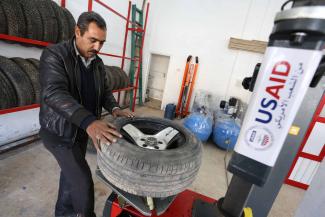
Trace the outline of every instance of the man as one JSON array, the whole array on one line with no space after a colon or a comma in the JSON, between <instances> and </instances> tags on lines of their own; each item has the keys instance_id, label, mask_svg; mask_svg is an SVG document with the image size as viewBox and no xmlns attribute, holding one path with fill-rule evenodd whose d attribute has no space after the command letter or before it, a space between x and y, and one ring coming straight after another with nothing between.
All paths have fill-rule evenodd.
<instances>
[{"instance_id":1,"label":"man","mask_svg":"<svg viewBox=\"0 0 325 217\"><path fill-rule=\"evenodd\" d=\"M78 216L91 217L95 216L94 209L94 187L90 169L85 158L88 135L92 140L98 152L101 145L108 145L116 141L121 135L116 130L113 125L100 120L102 106L114 116L133 117L132 113L121 110L113 96L111 90L107 85L107 78L102 60L97 55L106 40L106 23L100 15L94 12L84 12L79 17L75 31L75 36L69 41L60 43L49 47L44 50L41 57L40 68L41 95L40 120L41 129L40 135L46 148L54 155L61 169L58 198L55 209L55 216Z\"/></svg>"}]
</instances>

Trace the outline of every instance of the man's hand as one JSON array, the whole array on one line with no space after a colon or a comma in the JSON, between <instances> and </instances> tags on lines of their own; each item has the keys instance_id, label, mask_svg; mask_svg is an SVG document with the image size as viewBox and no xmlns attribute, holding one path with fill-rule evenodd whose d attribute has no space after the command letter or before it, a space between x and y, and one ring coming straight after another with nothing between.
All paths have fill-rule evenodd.
<instances>
[{"instance_id":1,"label":"man's hand","mask_svg":"<svg viewBox=\"0 0 325 217\"><path fill-rule=\"evenodd\" d=\"M97 151L101 150L101 145L106 144L104 145L109 145L112 143L117 141L117 138L121 138L122 136L116 129L114 125L111 124L101 120L96 120L89 125L86 130L87 134L90 136Z\"/></svg>"},{"instance_id":2,"label":"man's hand","mask_svg":"<svg viewBox=\"0 0 325 217\"><path fill-rule=\"evenodd\" d=\"M135 116L132 112L126 111L124 111L118 108L117 108L115 109L114 109L112 113L113 117L129 117L131 118Z\"/></svg>"}]
</instances>

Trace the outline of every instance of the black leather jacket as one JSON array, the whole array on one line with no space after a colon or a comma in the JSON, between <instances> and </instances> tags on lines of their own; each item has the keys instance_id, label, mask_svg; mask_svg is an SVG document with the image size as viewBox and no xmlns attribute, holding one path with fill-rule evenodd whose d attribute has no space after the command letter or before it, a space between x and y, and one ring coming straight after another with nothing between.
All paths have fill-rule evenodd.
<instances>
[{"instance_id":1,"label":"black leather jacket","mask_svg":"<svg viewBox=\"0 0 325 217\"><path fill-rule=\"evenodd\" d=\"M47 47L43 52L40 61L41 103L39 117L41 128L45 129L53 134L68 140L74 142L78 129L80 126L82 121L91 114L91 113L82 106L80 89L81 87L80 69L73 43L74 38L71 40ZM114 107L119 107L113 95L110 87L108 87L107 77L105 71L103 62L98 56L92 61L94 72L95 87L96 99L96 114L97 118L100 118L102 107L104 107L110 113Z\"/></svg>"}]
</instances>

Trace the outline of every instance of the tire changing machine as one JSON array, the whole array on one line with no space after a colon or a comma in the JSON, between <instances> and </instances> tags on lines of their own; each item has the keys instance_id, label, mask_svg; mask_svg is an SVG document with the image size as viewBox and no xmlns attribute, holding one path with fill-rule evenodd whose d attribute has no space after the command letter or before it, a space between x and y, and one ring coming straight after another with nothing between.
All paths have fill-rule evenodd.
<instances>
[{"instance_id":1,"label":"tire changing machine","mask_svg":"<svg viewBox=\"0 0 325 217\"><path fill-rule=\"evenodd\" d=\"M289 0L282 7L282 11L276 14L274 25L260 70L258 74L254 89L234 152L227 168L233 175L225 197L218 200L213 199L192 191L187 190L177 195L165 198L155 198L150 201L123 191L115 187L101 174L100 170L96 171L97 176L114 191L107 199L103 213L103 217L143 217L147 216L176 217L253 217L254 210L246 206L254 186L263 187L270 176L282 148L287 135L309 86L315 88L323 76L324 70L316 70L319 66L325 47L325 0L298 0L293 2L291 9L283 10Z\"/></svg>"}]
</instances>

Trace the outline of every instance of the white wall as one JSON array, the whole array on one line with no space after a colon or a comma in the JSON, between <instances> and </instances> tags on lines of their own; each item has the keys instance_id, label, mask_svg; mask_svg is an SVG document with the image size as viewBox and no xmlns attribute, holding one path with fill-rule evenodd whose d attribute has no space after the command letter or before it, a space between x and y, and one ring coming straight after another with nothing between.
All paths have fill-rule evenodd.
<instances>
[{"instance_id":1,"label":"white wall","mask_svg":"<svg viewBox=\"0 0 325 217\"><path fill-rule=\"evenodd\" d=\"M200 62L195 89L201 89L209 91L221 97L236 96L247 102L251 94L241 87L241 82L244 77L251 76L256 63L262 61L262 55L243 51L231 50L227 48L230 37L235 37L247 39L267 40L272 29L275 13L280 10L280 7L285 0L188 0L155 0L151 2L149 18L149 23L145 46L144 67L146 73L148 72L148 68L150 53L156 53L170 56L170 62L162 105L163 108L167 103L177 103L186 57L190 54L194 56L199 56Z\"/></svg>"}]
</instances>

